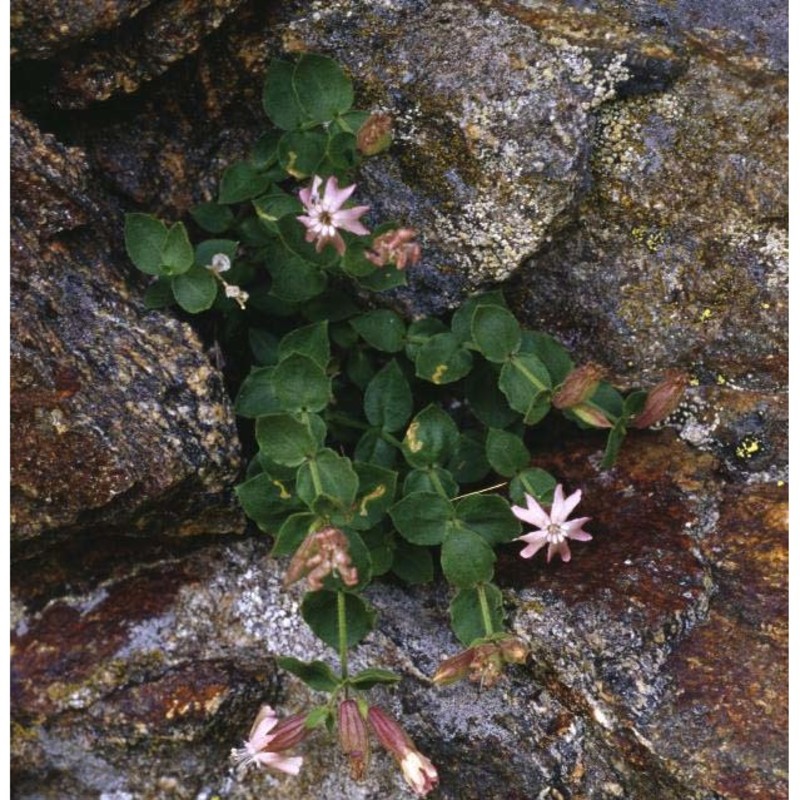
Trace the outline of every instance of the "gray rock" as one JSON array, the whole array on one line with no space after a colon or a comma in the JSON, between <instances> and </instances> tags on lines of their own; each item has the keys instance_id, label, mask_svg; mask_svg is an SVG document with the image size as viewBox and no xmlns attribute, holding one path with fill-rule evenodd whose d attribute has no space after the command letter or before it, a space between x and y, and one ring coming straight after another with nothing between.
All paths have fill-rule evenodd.
<instances>
[{"instance_id":1,"label":"gray rock","mask_svg":"<svg viewBox=\"0 0 800 800\"><path fill-rule=\"evenodd\" d=\"M92 189L88 166L82 152L62 146L19 114L14 114L12 132L13 207L12 218L11 406L12 410L12 541L93 529L185 533L241 530L243 519L230 498L230 486L239 469L238 442L231 408L221 379L188 326L164 314L146 311L123 277L129 270L119 244L121 214Z\"/></svg>"}]
</instances>

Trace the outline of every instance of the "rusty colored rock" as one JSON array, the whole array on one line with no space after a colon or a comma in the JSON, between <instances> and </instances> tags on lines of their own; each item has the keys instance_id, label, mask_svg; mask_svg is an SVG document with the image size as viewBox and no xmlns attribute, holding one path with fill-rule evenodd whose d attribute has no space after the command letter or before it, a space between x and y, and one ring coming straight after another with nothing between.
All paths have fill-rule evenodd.
<instances>
[{"instance_id":1,"label":"rusty colored rock","mask_svg":"<svg viewBox=\"0 0 800 800\"><path fill-rule=\"evenodd\" d=\"M224 493L238 474L239 460L233 417L220 375L209 364L196 337L186 326L162 314L149 314L131 294L120 269L129 270L117 242L109 239L106 218L120 213L93 191L84 155L41 134L32 123L15 113L12 124L12 267L11 280L12 540L17 542L50 533L91 529L192 532L203 513L202 532L240 530L241 517Z\"/></svg>"}]
</instances>

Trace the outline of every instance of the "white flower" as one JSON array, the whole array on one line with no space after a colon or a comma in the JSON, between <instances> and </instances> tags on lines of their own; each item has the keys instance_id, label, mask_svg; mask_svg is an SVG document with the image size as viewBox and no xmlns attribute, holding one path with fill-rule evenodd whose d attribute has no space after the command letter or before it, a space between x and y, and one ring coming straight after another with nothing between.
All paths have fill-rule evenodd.
<instances>
[{"instance_id":1,"label":"white flower","mask_svg":"<svg viewBox=\"0 0 800 800\"><path fill-rule=\"evenodd\" d=\"M217 274L231 270L231 261L228 255L223 253L217 253L212 258L211 264L206 267Z\"/></svg>"}]
</instances>

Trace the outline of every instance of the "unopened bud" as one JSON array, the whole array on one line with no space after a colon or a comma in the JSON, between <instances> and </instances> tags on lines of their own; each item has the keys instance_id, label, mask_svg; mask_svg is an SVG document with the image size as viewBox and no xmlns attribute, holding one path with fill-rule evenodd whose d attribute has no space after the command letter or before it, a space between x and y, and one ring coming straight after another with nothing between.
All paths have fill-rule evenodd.
<instances>
[{"instance_id":1,"label":"unopened bud","mask_svg":"<svg viewBox=\"0 0 800 800\"><path fill-rule=\"evenodd\" d=\"M583 403L567 409L576 416L583 422L591 426L601 428L612 428L614 424L601 409L587 403Z\"/></svg>"},{"instance_id":2,"label":"unopened bud","mask_svg":"<svg viewBox=\"0 0 800 800\"><path fill-rule=\"evenodd\" d=\"M392 118L386 113L376 113L371 115L361 127L357 135L357 147L364 155L369 156L375 155L389 148L392 141Z\"/></svg>"},{"instance_id":3,"label":"unopened bud","mask_svg":"<svg viewBox=\"0 0 800 800\"><path fill-rule=\"evenodd\" d=\"M595 391L604 374L604 370L597 365L589 363L571 371L566 377L552 399L553 406L560 409L572 408L589 400Z\"/></svg>"},{"instance_id":4,"label":"unopened bud","mask_svg":"<svg viewBox=\"0 0 800 800\"><path fill-rule=\"evenodd\" d=\"M271 744L271 748L278 751L290 749L300 743L311 733L310 729L306 725L307 714L295 714L280 720L276 726L272 729L271 734L273 737Z\"/></svg>"},{"instance_id":5,"label":"unopened bud","mask_svg":"<svg viewBox=\"0 0 800 800\"><path fill-rule=\"evenodd\" d=\"M469 648L441 662L432 678L432 682L437 686L446 686L456 682L465 678L469 675L472 662L475 655L475 648Z\"/></svg>"},{"instance_id":6,"label":"unopened bud","mask_svg":"<svg viewBox=\"0 0 800 800\"><path fill-rule=\"evenodd\" d=\"M369 761L370 750L367 727L355 700L349 699L340 703L338 711L338 733L340 745L344 754L349 759L352 778L358 781L364 779Z\"/></svg>"},{"instance_id":7,"label":"unopened bud","mask_svg":"<svg viewBox=\"0 0 800 800\"><path fill-rule=\"evenodd\" d=\"M668 417L679 405L688 382L688 377L683 373L676 370L668 372L663 381L657 385L648 393L643 410L633 419L631 426L637 428L646 428Z\"/></svg>"}]
</instances>

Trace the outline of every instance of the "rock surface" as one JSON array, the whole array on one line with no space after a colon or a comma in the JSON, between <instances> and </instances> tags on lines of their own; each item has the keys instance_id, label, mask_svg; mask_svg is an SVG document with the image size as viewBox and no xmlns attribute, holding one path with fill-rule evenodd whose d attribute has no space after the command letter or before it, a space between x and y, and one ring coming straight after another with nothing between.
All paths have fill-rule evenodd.
<instances>
[{"instance_id":1,"label":"rock surface","mask_svg":"<svg viewBox=\"0 0 800 800\"><path fill-rule=\"evenodd\" d=\"M359 188L380 216L401 217L423 233L426 258L391 302L412 313L449 308L469 291L504 278L519 318L555 333L581 358L603 362L621 383L650 383L676 364L694 373L694 385L665 432L630 435L616 469L598 472L600 441L543 446L536 458L569 487L582 486L594 541L574 546L572 563L522 562L514 545L500 554L498 573L514 630L533 641L533 657L490 692L464 684L436 691L427 684L440 656L456 653L443 586L411 591L386 583L371 592L382 623L355 655L357 664L395 668L405 679L376 698L399 715L441 771L440 798L745 799L787 798L786 428L786 25L784 4L682 0L664 5L606 0L245 2L64 4L50 27L22 24L40 4L15 0L16 102L25 112L13 120L15 181L12 363L16 540L26 560L15 567L12 612L12 764L15 798L142 798L397 798L410 796L391 759L377 752L366 784L351 783L334 743L319 734L309 742L302 776L283 780L261 773L236 782L227 765L228 751L245 736L260 702L271 702L288 714L319 700L272 662L276 653L335 661L298 619L298 594L280 590L281 569L260 537L163 537L159 531L222 534L242 524L225 497L237 470L235 433L221 381L185 324L140 308L138 286L123 279L119 202L178 219L197 201L212 199L222 168L243 155L263 127L259 88L270 55L312 47L343 59L355 78L362 106L380 105L397 113L397 148L371 163Z\"/></svg>"},{"instance_id":2,"label":"rock surface","mask_svg":"<svg viewBox=\"0 0 800 800\"><path fill-rule=\"evenodd\" d=\"M540 462L557 471L569 486L582 485L593 542L574 545L570 564L521 561L513 544L502 553L498 569L515 631L533 642L532 658L489 691L467 683L436 691L426 683L441 657L457 651L447 623L447 596L442 586L410 592L395 585L377 585L370 594L381 615L381 625L356 652L356 666L381 664L405 676L397 690L375 692L375 701L400 715L417 743L440 767L443 798L615 797L672 799L786 797L785 693L786 607L784 490L761 484L736 497L721 482L713 456L695 454L670 432L632 436L616 469L599 473L592 465L601 453L590 444L573 449L569 458L543 454ZM216 541L190 549L187 539L136 544L135 566L130 564L133 543L119 542L112 552L116 567L97 557L84 563L75 543L17 571L14 584L13 683L15 780L18 798L88 797L101 788L131 797L221 797L249 800L274 791L286 798L330 797L399 798L408 795L390 760L377 753L366 784L352 784L334 743L320 732L303 748L308 758L300 778L282 780L259 773L237 782L227 769L228 750L244 737L260 702L272 702L289 714L316 701L298 681L274 670L275 654L336 662L332 652L316 641L296 614L300 592L281 589L282 563L269 558L265 539L252 538L236 543ZM739 533L754 517L763 521L756 541ZM39 772L42 762L51 766L46 781Z\"/></svg>"},{"instance_id":3,"label":"rock surface","mask_svg":"<svg viewBox=\"0 0 800 800\"><path fill-rule=\"evenodd\" d=\"M118 224L108 226L107 215L120 213L91 188L92 179L83 153L41 133L32 122L15 112L12 121L13 206L12 211L11 409L12 541L98 529L129 532L171 529L173 533L240 531L244 520L227 495L239 469L238 443L231 410L219 373L212 367L189 328L165 315L146 312L123 278ZM31 552L28 545L18 555Z\"/></svg>"}]
</instances>

